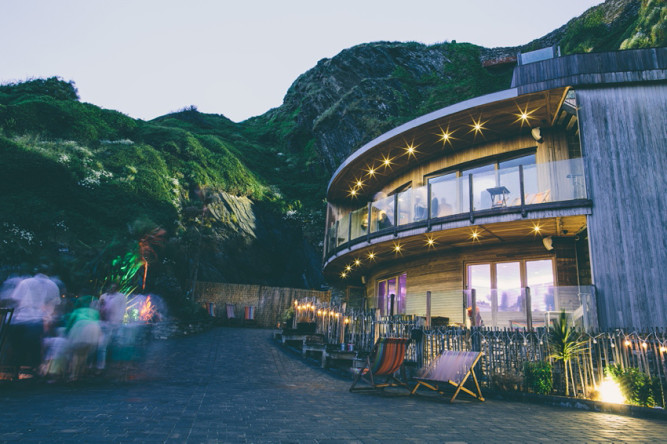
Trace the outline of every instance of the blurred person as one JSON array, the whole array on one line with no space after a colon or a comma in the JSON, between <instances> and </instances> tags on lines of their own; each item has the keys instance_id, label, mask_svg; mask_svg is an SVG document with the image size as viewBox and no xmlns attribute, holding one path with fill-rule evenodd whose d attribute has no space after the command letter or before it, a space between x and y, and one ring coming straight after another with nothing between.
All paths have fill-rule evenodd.
<instances>
[{"instance_id":1,"label":"blurred person","mask_svg":"<svg viewBox=\"0 0 667 444\"><path fill-rule=\"evenodd\" d=\"M42 353L42 340L48 330L55 319L54 315L56 308L60 302L60 291L57 284L47 276L41 273L32 277L21 280L11 292L10 305L14 307L14 312L8 338L11 351L11 360L16 367L26 366L35 369L41 364Z\"/></svg>"},{"instance_id":2,"label":"blurred person","mask_svg":"<svg viewBox=\"0 0 667 444\"><path fill-rule=\"evenodd\" d=\"M117 335L119 330L122 325L127 307L127 300L125 295L120 292L117 284L113 283L109 287L108 291L100 296L99 302L102 336L98 349L97 358L97 368L99 372L106 367L107 353L109 345Z\"/></svg>"},{"instance_id":3,"label":"blurred person","mask_svg":"<svg viewBox=\"0 0 667 444\"><path fill-rule=\"evenodd\" d=\"M89 361L94 352L98 349L102 338L102 332L100 324L100 316L99 311L95 308L91 307L92 297L86 295L78 298L74 309L68 319L65 329L67 338L66 355L69 360L69 380L77 380L85 371Z\"/></svg>"}]
</instances>

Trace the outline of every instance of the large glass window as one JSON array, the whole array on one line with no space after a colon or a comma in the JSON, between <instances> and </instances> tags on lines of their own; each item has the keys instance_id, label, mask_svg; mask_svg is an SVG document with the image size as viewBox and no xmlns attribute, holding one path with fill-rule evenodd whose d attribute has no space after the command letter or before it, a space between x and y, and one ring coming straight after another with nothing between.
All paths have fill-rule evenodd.
<instances>
[{"instance_id":1,"label":"large glass window","mask_svg":"<svg viewBox=\"0 0 667 444\"><path fill-rule=\"evenodd\" d=\"M407 275L404 272L403 274L378 281L377 290L377 306L380 310L380 316L387 316L405 313L405 306Z\"/></svg>"},{"instance_id":2,"label":"large glass window","mask_svg":"<svg viewBox=\"0 0 667 444\"><path fill-rule=\"evenodd\" d=\"M463 212L460 204L462 199L460 183L456 173L450 173L443 175L428 179L428 182L431 188L431 218L442 217Z\"/></svg>"},{"instance_id":3,"label":"large glass window","mask_svg":"<svg viewBox=\"0 0 667 444\"><path fill-rule=\"evenodd\" d=\"M476 264L468 264L467 271L468 305L472 304L471 289L475 290L478 313L483 325L504 327L520 326L525 314L526 287L530 288L531 294L531 311L534 319L540 318L539 313L556 310L554 298L554 284L553 259L545 259L525 260Z\"/></svg>"},{"instance_id":4,"label":"large glass window","mask_svg":"<svg viewBox=\"0 0 667 444\"><path fill-rule=\"evenodd\" d=\"M521 205L521 192L519 166L523 166L524 182L524 192L530 196L536 195L538 190L536 160L535 153L525 156L454 171L438 176L429 178L428 182L431 187L431 217L441 217L470 211L470 190L469 177L472 178L472 202L474 211L498 207Z\"/></svg>"}]
</instances>

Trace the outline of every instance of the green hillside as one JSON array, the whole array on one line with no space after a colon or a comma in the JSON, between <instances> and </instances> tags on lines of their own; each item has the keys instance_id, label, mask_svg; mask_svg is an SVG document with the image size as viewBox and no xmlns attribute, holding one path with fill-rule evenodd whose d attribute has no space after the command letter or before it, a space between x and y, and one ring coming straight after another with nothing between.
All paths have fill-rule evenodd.
<instances>
[{"instance_id":1,"label":"green hillside","mask_svg":"<svg viewBox=\"0 0 667 444\"><path fill-rule=\"evenodd\" d=\"M319 269L324 225L326 187L331 174L350 153L382 133L413 118L463 100L510 87L511 64L485 68L484 62L551 45L559 45L564 53L611 50L664 45L667 10L664 1L609 0L540 39L515 48L484 48L466 43L446 42L434 45L416 43L380 42L358 45L321 62L294 81L281 106L241 123L190 108L146 122L80 101L74 83L55 78L32 80L0 87L0 280L12 274L29 274L39 268L60 276L71 290L99 291L106 280L149 263L149 270L145 291L156 291L181 308L194 280L217 281L317 288L324 283ZM128 282L134 286L144 285L135 277Z\"/></svg>"}]
</instances>

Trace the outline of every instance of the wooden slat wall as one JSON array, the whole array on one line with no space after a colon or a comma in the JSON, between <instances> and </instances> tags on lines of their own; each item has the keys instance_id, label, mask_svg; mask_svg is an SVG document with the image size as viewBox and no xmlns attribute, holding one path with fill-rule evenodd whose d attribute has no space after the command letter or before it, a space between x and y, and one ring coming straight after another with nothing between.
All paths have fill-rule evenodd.
<instances>
[{"instance_id":1,"label":"wooden slat wall","mask_svg":"<svg viewBox=\"0 0 667 444\"><path fill-rule=\"evenodd\" d=\"M667 280L664 275L667 268L667 193L667 84L659 84L583 90L577 90L581 138L588 189L594 203L592 214L588 216L589 240L594 283L597 289L599 313L602 328L648 329L654 327L667 327Z\"/></svg>"},{"instance_id":2,"label":"wooden slat wall","mask_svg":"<svg viewBox=\"0 0 667 444\"><path fill-rule=\"evenodd\" d=\"M518 66L513 72L512 87L517 87L519 94L525 94L563 86L598 85L604 83L620 83L653 80L664 80L667 66L667 48L654 48L648 49L620 51L591 54L578 54L555 58L539 62Z\"/></svg>"}]
</instances>

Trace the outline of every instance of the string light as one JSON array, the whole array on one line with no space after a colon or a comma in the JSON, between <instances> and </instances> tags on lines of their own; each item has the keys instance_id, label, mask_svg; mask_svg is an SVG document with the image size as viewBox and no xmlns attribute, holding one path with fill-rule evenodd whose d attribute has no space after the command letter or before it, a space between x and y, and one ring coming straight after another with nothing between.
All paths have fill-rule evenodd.
<instances>
[{"instance_id":1,"label":"string light","mask_svg":"<svg viewBox=\"0 0 667 444\"><path fill-rule=\"evenodd\" d=\"M434 247L436 243L434 238L430 236L427 236L426 245L427 247L432 248Z\"/></svg>"},{"instance_id":2,"label":"string light","mask_svg":"<svg viewBox=\"0 0 667 444\"><path fill-rule=\"evenodd\" d=\"M345 271L348 272L350 272L352 270L352 266L350 265L346 265L345 267Z\"/></svg>"},{"instance_id":3,"label":"string light","mask_svg":"<svg viewBox=\"0 0 667 444\"><path fill-rule=\"evenodd\" d=\"M401 243L395 243L393 249L396 254L397 254L401 253L402 247L400 244Z\"/></svg>"},{"instance_id":4,"label":"string light","mask_svg":"<svg viewBox=\"0 0 667 444\"><path fill-rule=\"evenodd\" d=\"M368 253L367 256L369 260L374 261L376 257L376 254L372 251Z\"/></svg>"},{"instance_id":5,"label":"string light","mask_svg":"<svg viewBox=\"0 0 667 444\"><path fill-rule=\"evenodd\" d=\"M480 235L479 231L476 228L471 231L470 240L471 238L473 242L475 241L479 241Z\"/></svg>"},{"instance_id":6,"label":"string light","mask_svg":"<svg viewBox=\"0 0 667 444\"><path fill-rule=\"evenodd\" d=\"M360 266L362 262L361 261L359 258L355 258L354 261L354 265L358 267L359 266Z\"/></svg>"}]
</instances>

